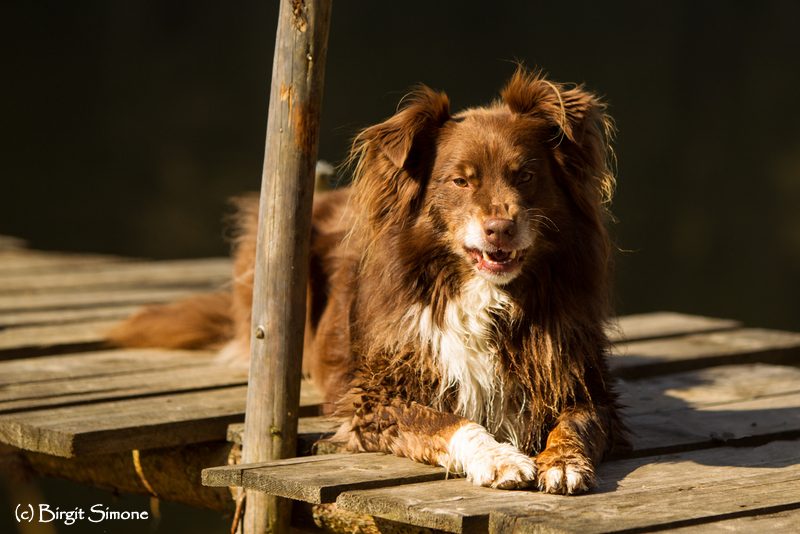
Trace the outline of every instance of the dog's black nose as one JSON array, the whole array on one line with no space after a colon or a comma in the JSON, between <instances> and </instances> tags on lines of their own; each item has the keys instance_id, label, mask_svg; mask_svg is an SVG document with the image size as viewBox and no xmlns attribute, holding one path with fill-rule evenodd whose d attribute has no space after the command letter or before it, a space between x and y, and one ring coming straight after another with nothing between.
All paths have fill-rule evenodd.
<instances>
[{"instance_id":1,"label":"dog's black nose","mask_svg":"<svg viewBox=\"0 0 800 534\"><path fill-rule=\"evenodd\" d=\"M485 235L490 244L502 248L513 238L516 232L516 223L510 219L495 217L486 218L483 224Z\"/></svg>"}]
</instances>

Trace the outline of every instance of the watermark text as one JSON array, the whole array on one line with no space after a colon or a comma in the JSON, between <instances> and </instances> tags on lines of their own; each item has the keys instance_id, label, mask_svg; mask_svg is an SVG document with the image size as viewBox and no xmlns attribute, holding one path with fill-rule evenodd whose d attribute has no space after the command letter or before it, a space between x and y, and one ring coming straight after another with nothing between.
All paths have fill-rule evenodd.
<instances>
[{"instance_id":1,"label":"watermark text","mask_svg":"<svg viewBox=\"0 0 800 534\"><path fill-rule=\"evenodd\" d=\"M48 523L53 522L71 525L81 521L88 521L94 523L100 523L106 521L132 521L150 519L150 511L126 511L114 510L102 504L96 504L85 510L79 507L64 510L59 507L52 507L46 503L35 506L31 504L25 505L19 504L16 509L16 521L21 522L29 522Z\"/></svg>"}]
</instances>

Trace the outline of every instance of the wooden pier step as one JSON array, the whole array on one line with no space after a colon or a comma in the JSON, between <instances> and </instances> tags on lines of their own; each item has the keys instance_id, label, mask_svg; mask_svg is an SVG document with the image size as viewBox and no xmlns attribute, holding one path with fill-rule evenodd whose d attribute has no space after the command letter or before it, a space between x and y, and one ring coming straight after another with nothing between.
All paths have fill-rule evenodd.
<instances>
[{"instance_id":1,"label":"wooden pier step","mask_svg":"<svg viewBox=\"0 0 800 534\"><path fill-rule=\"evenodd\" d=\"M601 464L598 470L599 487L586 496L570 497L547 495L534 491L506 491L475 487L437 467L425 466L406 459L380 454L344 454L204 469L203 483L212 486L241 486L330 508L332 517L343 510L432 529L458 533L591 533L655 531L696 528L695 532L721 532L730 527L741 533L755 525L800 528L800 456L800 367L747 362L622 381L619 387L635 447L631 455ZM742 343L746 362L765 352L753 349L764 345ZM730 339L754 339L746 330ZM719 530L702 530L697 524L708 528L712 524Z\"/></svg>"}]
</instances>

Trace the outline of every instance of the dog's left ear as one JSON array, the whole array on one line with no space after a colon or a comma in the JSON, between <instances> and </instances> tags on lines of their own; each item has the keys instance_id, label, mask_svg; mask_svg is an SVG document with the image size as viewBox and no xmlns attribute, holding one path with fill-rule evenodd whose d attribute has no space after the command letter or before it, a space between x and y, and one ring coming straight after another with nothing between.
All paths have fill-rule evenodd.
<instances>
[{"instance_id":1,"label":"dog's left ear","mask_svg":"<svg viewBox=\"0 0 800 534\"><path fill-rule=\"evenodd\" d=\"M609 201L613 192L614 179L609 167L611 153L608 141L613 130L612 121L605 113L605 105L595 96L581 87L568 89L519 68L502 92L502 96L512 113L543 119L549 123L553 130L553 152L566 177L566 186L581 210L589 216L602 217L602 203Z\"/></svg>"},{"instance_id":2,"label":"dog's left ear","mask_svg":"<svg viewBox=\"0 0 800 534\"><path fill-rule=\"evenodd\" d=\"M604 111L605 106L592 94L579 87L572 89L564 89L561 85L548 81L542 77L520 68L515 73L501 93L510 110L516 114L536 116L546 119L560 130L560 134L566 137L570 142L581 145L588 130L597 122L605 122Z\"/></svg>"}]
</instances>

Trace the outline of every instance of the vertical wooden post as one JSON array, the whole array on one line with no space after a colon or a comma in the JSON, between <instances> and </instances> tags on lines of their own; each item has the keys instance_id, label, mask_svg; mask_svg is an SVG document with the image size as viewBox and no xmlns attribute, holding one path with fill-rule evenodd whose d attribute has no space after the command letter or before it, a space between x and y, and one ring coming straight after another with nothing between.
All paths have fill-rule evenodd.
<instances>
[{"instance_id":1,"label":"vertical wooden post","mask_svg":"<svg viewBox=\"0 0 800 534\"><path fill-rule=\"evenodd\" d=\"M253 300L251 355L242 462L247 463L290 457L295 454L305 316L309 242L321 103L331 6L332 0L281 0L273 67L261 195ZM244 525L244 534L261 534L267 532L288 532L291 502L254 491L248 491Z\"/></svg>"}]
</instances>

